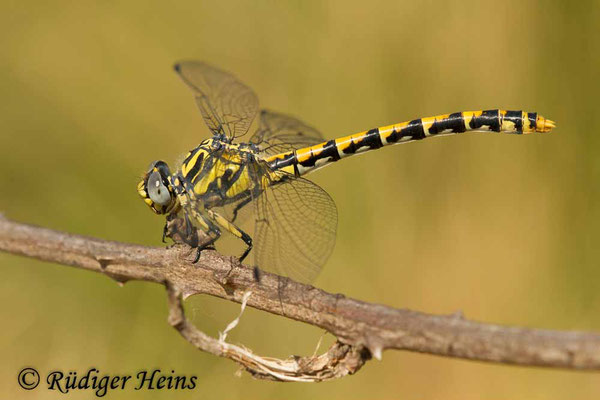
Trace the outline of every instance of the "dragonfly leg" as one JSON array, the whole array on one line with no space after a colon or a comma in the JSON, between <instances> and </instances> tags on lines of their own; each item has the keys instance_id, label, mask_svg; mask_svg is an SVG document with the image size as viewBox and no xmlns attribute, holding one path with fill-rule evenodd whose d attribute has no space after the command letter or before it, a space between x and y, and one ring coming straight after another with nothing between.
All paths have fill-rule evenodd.
<instances>
[{"instance_id":1,"label":"dragonfly leg","mask_svg":"<svg viewBox=\"0 0 600 400\"><path fill-rule=\"evenodd\" d=\"M166 243L166 238L168 231L168 220L165 224L163 229L162 240L163 243Z\"/></svg>"},{"instance_id":2,"label":"dragonfly leg","mask_svg":"<svg viewBox=\"0 0 600 400\"><path fill-rule=\"evenodd\" d=\"M251 198L253 197L249 196L247 198L242 201L238 204L237 204L232 213L233 213L231 222L235 222L238 213L240 209L241 209L246 205L253 199Z\"/></svg>"},{"instance_id":3,"label":"dragonfly leg","mask_svg":"<svg viewBox=\"0 0 600 400\"><path fill-rule=\"evenodd\" d=\"M193 217L201 226L206 233L210 238L209 240L204 242L196 247L196 255L193 261L194 264L198 262L202 251L203 250L213 245L215 241L219 239L221 235L221 230L209 219L199 213L195 212L192 213Z\"/></svg>"},{"instance_id":4,"label":"dragonfly leg","mask_svg":"<svg viewBox=\"0 0 600 400\"><path fill-rule=\"evenodd\" d=\"M188 215L186 213L185 215L185 230L186 230L185 234L186 238L188 238L192 235L193 227Z\"/></svg>"},{"instance_id":5,"label":"dragonfly leg","mask_svg":"<svg viewBox=\"0 0 600 400\"><path fill-rule=\"evenodd\" d=\"M252 239L249 235L244 232L240 230L243 236L240 238L246 243L247 247L243 254L240 256L239 260L240 264L247 256L252 249L253 247Z\"/></svg>"},{"instance_id":6,"label":"dragonfly leg","mask_svg":"<svg viewBox=\"0 0 600 400\"><path fill-rule=\"evenodd\" d=\"M221 233L218 229L214 233L209 232L211 239L200 246L196 247L196 255L192 263L196 263L199 261L201 254L202 251L209 247L213 245L216 240L220 237Z\"/></svg>"},{"instance_id":7,"label":"dragonfly leg","mask_svg":"<svg viewBox=\"0 0 600 400\"><path fill-rule=\"evenodd\" d=\"M211 218L222 227L235 236L242 240L247 246L243 254L240 256L239 261L242 262L253 248L252 238L238 227L228 220L219 214L211 210L207 210L210 218Z\"/></svg>"}]
</instances>

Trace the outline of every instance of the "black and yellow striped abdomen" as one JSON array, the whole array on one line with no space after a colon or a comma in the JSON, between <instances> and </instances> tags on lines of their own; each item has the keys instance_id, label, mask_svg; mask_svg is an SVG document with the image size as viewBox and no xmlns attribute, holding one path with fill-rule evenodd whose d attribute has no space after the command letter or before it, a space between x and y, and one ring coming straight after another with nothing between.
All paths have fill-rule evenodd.
<instances>
[{"instance_id":1,"label":"black and yellow striped abdomen","mask_svg":"<svg viewBox=\"0 0 600 400\"><path fill-rule=\"evenodd\" d=\"M312 146L271 156L265 159L273 169L280 170L299 176L351 155L380 148L384 146L419 140L431 136L454 134L469 131L502 132L520 134L549 132L555 126L554 122L532 112L499 110L492 110L460 112L419 119L373 129L348 136L335 139Z\"/></svg>"}]
</instances>

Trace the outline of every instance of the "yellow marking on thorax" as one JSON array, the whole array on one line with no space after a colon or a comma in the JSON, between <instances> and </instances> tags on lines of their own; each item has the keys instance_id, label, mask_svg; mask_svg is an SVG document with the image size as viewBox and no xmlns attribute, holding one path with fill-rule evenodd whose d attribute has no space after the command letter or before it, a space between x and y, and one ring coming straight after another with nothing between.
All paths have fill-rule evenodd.
<instances>
[{"instance_id":1,"label":"yellow marking on thorax","mask_svg":"<svg viewBox=\"0 0 600 400\"><path fill-rule=\"evenodd\" d=\"M219 163L215 163L205 176L195 184L193 190L194 193L200 195L206 193L209 184L215 180L216 176L216 168Z\"/></svg>"},{"instance_id":2,"label":"yellow marking on thorax","mask_svg":"<svg viewBox=\"0 0 600 400\"><path fill-rule=\"evenodd\" d=\"M247 169L244 169L241 174L238 178L232 185L226 193L226 197L232 198L241 193L252 188L254 182L251 180Z\"/></svg>"},{"instance_id":3,"label":"yellow marking on thorax","mask_svg":"<svg viewBox=\"0 0 600 400\"><path fill-rule=\"evenodd\" d=\"M204 154L207 152L201 149L197 151L196 151L195 155L188 162L183 165L182 166L182 173L184 177L187 177L188 172L191 170L198 160L198 156L199 157L201 153Z\"/></svg>"}]
</instances>

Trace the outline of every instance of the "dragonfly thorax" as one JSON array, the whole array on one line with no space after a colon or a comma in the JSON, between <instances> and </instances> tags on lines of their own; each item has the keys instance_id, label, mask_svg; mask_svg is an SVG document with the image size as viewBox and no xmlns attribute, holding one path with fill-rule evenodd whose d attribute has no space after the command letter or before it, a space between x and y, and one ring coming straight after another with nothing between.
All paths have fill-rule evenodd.
<instances>
[{"instance_id":1,"label":"dragonfly thorax","mask_svg":"<svg viewBox=\"0 0 600 400\"><path fill-rule=\"evenodd\" d=\"M219 207L237 201L242 198L249 198L258 194L260 183L258 178L266 173L264 165L260 160L257 147L247 143L231 143L220 139L216 134L213 138L205 140L197 147L189 152L180 167L173 177L174 192L181 197L180 203L194 203L205 208Z\"/></svg>"}]
</instances>

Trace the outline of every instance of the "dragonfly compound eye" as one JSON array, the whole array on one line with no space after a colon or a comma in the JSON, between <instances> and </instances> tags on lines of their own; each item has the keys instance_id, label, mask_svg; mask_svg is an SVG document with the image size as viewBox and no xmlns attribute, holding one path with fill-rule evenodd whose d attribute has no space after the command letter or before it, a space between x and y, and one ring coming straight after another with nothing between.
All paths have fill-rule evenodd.
<instances>
[{"instance_id":1,"label":"dragonfly compound eye","mask_svg":"<svg viewBox=\"0 0 600 400\"><path fill-rule=\"evenodd\" d=\"M138 184L138 193L149 207L157 214L164 214L170 212L176 204L175 196L169 182L170 172L168 166L162 161L155 161L150 166L148 171L143 178Z\"/></svg>"},{"instance_id":2,"label":"dragonfly compound eye","mask_svg":"<svg viewBox=\"0 0 600 400\"><path fill-rule=\"evenodd\" d=\"M161 175L158 171L153 171L148 178L147 187L148 194L153 203L157 204L164 207L168 206L172 202L171 193L167 187L163 182Z\"/></svg>"}]
</instances>

